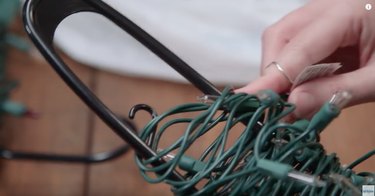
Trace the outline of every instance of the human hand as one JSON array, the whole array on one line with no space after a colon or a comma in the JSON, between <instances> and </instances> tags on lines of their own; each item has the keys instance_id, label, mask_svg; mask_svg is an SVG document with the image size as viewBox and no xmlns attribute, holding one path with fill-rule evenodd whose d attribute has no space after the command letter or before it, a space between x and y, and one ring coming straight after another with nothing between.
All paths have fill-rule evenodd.
<instances>
[{"instance_id":1,"label":"human hand","mask_svg":"<svg viewBox=\"0 0 375 196\"><path fill-rule=\"evenodd\" d=\"M290 92L289 101L297 106L293 116L300 118L310 118L336 91L345 90L350 92L353 96L348 106L367 102L375 101L375 0L314 0L299 9L292 12L275 24L270 27L264 32L262 40L262 58L261 77L242 88L235 91L239 92L254 93L262 89L271 89L279 93L289 91L292 85L288 79L274 66L265 67L274 61L280 64L289 77L293 79L307 66L321 62L341 62L343 66L338 74L328 77L315 79L299 85ZM370 10L366 10L365 5L369 3L374 7Z\"/></svg>"}]
</instances>

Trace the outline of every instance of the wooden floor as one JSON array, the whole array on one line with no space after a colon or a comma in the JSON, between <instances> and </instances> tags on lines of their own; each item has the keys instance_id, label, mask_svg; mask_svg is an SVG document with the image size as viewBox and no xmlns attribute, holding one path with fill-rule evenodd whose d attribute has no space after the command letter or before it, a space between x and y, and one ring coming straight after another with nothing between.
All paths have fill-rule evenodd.
<instances>
[{"instance_id":1,"label":"wooden floor","mask_svg":"<svg viewBox=\"0 0 375 196\"><path fill-rule=\"evenodd\" d=\"M34 55L26 55L21 52L11 49L9 54L8 71L10 77L19 81L21 85L12 95L13 99L24 103L43 115L38 120L9 117L2 119L0 131L0 144L10 149L34 152L43 152L79 155L110 150L122 144L121 140L117 137L96 117L89 110L66 86L57 76L43 59ZM167 186L162 184L147 184L140 175L135 165L133 152L112 161L95 165L73 164L68 164L28 161L0 160L0 196L46 195L71 196L91 195L95 196L108 195L114 196L121 195L171 195ZM92 69L68 59L67 60L83 80L107 105L117 113L126 115L130 107L139 103L146 103L152 105L157 111L161 112L177 104L189 101L195 101L195 97L201 94L194 88L187 85L148 79L127 77ZM337 152L343 163L349 163L375 146L375 127L373 120L375 116L375 103L349 108L322 134L322 140L328 152ZM358 167L357 171L375 171L375 159L373 158ZM150 118L146 115L138 115L135 123L140 127Z\"/></svg>"}]
</instances>

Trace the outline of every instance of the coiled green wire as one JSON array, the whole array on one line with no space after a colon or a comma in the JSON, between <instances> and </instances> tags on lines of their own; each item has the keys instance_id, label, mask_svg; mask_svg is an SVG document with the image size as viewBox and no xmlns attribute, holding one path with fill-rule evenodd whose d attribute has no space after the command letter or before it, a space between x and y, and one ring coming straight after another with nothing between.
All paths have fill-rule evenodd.
<instances>
[{"instance_id":1,"label":"coiled green wire","mask_svg":"<svg viewBox=\"0 0 375 196\"><path fill-rule=\"evenodd\" d=\"M177 195L191 195L189 191L193 186L199 190L192 195L317 195L350 195L359 194L361 186L367 184L375 184L375 174L368 172L356 173L351 169L375 153L375 149L346 167L341 166L339 160L335 154L327 155L318 140L321 127L327 120L328 116L318 117L325 122L303 120L290 124L279 121L294 110L293 105L282 100L275 93L268 91L265 97L243 94L234 94L227 88L211 103L191 103L178 106L152 119L140 133L140 138L149 145L158 155L147 160L136 156L136 162L145 180L151 183L165 182L171 185L173 192ZM223 128L203 152L197 157L192 158L187 155L187 151L200 144L196 141L221 123L225 123ZM159 143L166 131L178 124L185 124L186 128L181 136L169 146L164 146ZM240 136L231 144L228 139L233 127L238 125L243 125ZM175 170L184 173L185 181L168 180L168 176ZM316 180L306 183L290 176L293 172L299 175L306 175ZM152 162L160 159L166 160L165 164L155 167L151 166ZM194 117L179 117L180 114L199 113ZM261 129L257 128L262 123Z\"/></svg>"}]
</instances>

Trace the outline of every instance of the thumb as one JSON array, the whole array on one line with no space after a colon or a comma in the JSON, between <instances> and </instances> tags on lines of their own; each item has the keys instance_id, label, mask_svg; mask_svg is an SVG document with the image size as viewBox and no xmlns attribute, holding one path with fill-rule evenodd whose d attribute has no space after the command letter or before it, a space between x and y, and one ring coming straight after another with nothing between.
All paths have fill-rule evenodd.
<instances>
[{"instance_id":1,"label":"thumb","mask_svg":"<svg viewBox=\"0 0 375 196\"><path fill-rule=\"evenodd\" d=\"M294 112L294 116L298 118L311 118L314 113L316 113L325 102L329 101L332 96L338 91L348 91L352 96L351 100L347 106L373 101L375 100L375 90L372 85L375 84L375 78L371 76L375 73L375 66L367 66L355 71L330 77L317 79L303 84L295 88L291 93L288 101L296 105L296 109Z\"/></svg>"}]
</instances>

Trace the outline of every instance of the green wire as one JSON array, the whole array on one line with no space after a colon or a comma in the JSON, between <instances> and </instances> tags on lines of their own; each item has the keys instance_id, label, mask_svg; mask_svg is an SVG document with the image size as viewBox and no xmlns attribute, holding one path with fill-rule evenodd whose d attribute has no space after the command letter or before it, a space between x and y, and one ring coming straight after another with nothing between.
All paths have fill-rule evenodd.
<instances>
[{"instance_id":1,"label":"green wire","mask_svg":"<svg viewBox=\"0 0 375 196\"><path fill-rule=\"evenodd\" d=\"M375 154L375 149L374 149L370 151L364 155L353 162L347 166L347 168L352 169L358 165L359 164L366 160Z\"/></svg>"},{"instance_id":2,"label":"green wire","mask_svg":"<svg viewBox=\"0 0 375 196\"><path fill-rule=\"evenodd\" d=\"M324 114L315 118L314 125L305 120L306 127L280 121L294 110L295 106L280 99L278 95L270 91L262 92L266 97L259 98L255 95L249 95L242 93L234 94L227 88L210 103L191 103L180 105L152 119L139 134L140 138L149 145L158 154L148 159L136 156L136 162L144 179L151 183L169 183L173 188L173 192L177 195L272 195L349 195L363 184L374 181L375 174L369 172L355 173L352 168L374 155L375 149L361 157L344 169L335 154L327 155L322 145L311 135L320 133L321 129L330 121ZM308 185L286 175L280 178L279 168L291 168L286 174L292 171L318 178L326 182L325 186L312 184ZM195 148L200 145L197 141L218 126L223 127L202 152L196 152ZM167 132L175 131L177 124L186 126L180 137L170 144L166 145L161 143ZM176 169L186 177L183 181L171 181L168 177ZM233 128L241 124L242 128L241 132L234 141L229 141ZM257 164L261 160L267 160L266 163L275 164L274 168ZM150 163L164 158L164 163L155 167ZM187 118L176 115L194 113L195 117ZM191 157L187 154L188 150L193 150L198 157ZM188 191L193 187L197 188L198 192L192 193ZM350 179L363 179L355 182ZM320 119L324 119L320 125Z\"/></svg>"}]
</instances>

